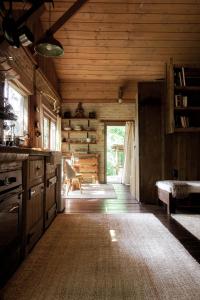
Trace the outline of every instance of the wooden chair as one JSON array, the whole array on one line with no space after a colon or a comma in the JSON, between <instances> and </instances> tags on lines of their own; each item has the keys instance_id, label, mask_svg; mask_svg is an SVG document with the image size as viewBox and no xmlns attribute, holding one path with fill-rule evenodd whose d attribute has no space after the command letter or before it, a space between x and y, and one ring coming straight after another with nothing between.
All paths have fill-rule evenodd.
<instances>
[{"instance_id":1,"label":"wooden chair","mask_svg":"<svg viewBox=\"0 0 200 300\"><path fill-rule=\"evenodd\" d=\"M81 184L82 180L82 175L76 172L70 165L66 160L65 162L65 166L64 175L65 173L64 183L67 184L67 196L68 194L70 189L72 189L75 182L78 184L78 189L79 187L81 194L82 192Z\"/></svg>"}]
</instances>

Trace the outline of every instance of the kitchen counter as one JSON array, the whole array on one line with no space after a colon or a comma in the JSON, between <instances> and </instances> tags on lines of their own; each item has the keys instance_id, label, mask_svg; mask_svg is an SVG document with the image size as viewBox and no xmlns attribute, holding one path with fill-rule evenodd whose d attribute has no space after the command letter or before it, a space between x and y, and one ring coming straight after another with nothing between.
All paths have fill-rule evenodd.
<instances>
[{"instance_id":1,"label":"kitchen counter","mask_svg":"<svg viewBox=\"0 0 200 300\"><path fill-rule=\"evenodd\" d=\"M49 156L51 155L51 151L47 151L39 148L31 148L19 147L11 146L13 147L7 146L0 146L0 156L2 152L3 153L10 153L23 154L36 155Z\"/></svg>"}]
</instances>

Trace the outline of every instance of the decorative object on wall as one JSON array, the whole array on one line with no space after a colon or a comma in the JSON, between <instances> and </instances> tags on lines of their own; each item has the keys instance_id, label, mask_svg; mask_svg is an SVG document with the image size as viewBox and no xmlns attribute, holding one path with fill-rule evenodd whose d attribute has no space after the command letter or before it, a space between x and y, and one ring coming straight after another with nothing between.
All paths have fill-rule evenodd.
<instances>
[{"instance_id":1,"label":"decorative object on wall","mask_svg":"<svg viewBox=\"0 0 200 300\"><path fill-rule=\"evenodd\" d=\"M84 108L83 110L82 104L83 103L79 102L77 107L75 111L75 116L73 117L78 118L84 118L85 117L84 112Z\"/></svg>"}]
</instances>

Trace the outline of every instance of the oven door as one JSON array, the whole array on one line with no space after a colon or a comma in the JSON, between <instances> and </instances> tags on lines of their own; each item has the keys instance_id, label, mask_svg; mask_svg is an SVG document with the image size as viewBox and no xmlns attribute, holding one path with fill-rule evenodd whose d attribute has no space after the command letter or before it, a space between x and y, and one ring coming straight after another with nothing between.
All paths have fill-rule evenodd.
<instances>
[{"instance_id":1,"label":"oven door","mask_svg":"<svg viewBox=\"0 0 200 300\"><path fill-rule=\"evenodd\" d=\"M0 285L2 285L9 276L16 268L20 261L21 256L22 234L21 220L22 212L22 192L21 188L15 189L14 190L0 196L0 266L1 264L0 273Z\"/></svg>"}]
</instances>

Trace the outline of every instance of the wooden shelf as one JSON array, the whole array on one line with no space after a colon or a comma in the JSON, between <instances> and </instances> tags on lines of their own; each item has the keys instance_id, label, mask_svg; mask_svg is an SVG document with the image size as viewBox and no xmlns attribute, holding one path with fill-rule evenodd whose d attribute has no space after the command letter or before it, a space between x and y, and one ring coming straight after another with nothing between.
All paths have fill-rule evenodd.
<instances>
[{"instance_id":1,"label":"wooden shelf","mask_svg":"<svg viewBox=\"0 0 200 300\"><path fill-rule=\"evenodd\" d=\"M200 132L200 127L189 127L185 128L176 128L175 127L174 132Z\"/></svg>"},{"instance_id":2,"label":"wooden shelf","mask_svg":"<svg viewBox=\"0 0 200 300\"><path fill-rule=\"evenodd\" d=\"M86 118L62 118L62 120L97 120L97 118L90 118L84 117Z\"/></svg>"},{"instance_id":3,"label":"wooden shelf","mask_svg":"<svg viewBox=\"0 0 200 300\"><path fill-rule=\"evenodd\" d=\"M182 91L184 92L185 91L200 91L200 86L176 86L174 87L175 91L180 91L178 92Z\"/></svg>"},{"instance_id":4,"label":"wooden shelf","mask_svg":"<svg viewBox=\"0 0 200 300\"><path fill-rule=\"evenodd\" d=\"M191 111L200 111L200 107L175 107L174 110L181 111L188 111L186 110Z\"/></svg>"},{"instance_id":5,"label":"wooden shelf","mask_svg":"<svg viewBox=\"0 0 200 300\"><path fill-rule=\"evenodd\" d=\"M95 144L98 142L61 142L64 144L72 144L70 145L74 144L81 145L86 145Z\"/></svg>"},{"instance_id":6,"label":"wooden shelf","mask_svg":"<svg viewBox=\"0 0 200 300\"><path fill-rule=\"evenodd\" d=\"M167 118L166 121L166 132L169 133L180 132L178 133L191 132L200 132L200 116L199 118L200 110L200 65L191 66L179 65L174 65L172 58L168 66L167 79L167 93L166 114Z\"/></svg>"},{"instance_id":7,"label":"wooden shelf","mask_svg":"<svg viewBox=\"0 0 200 300\"><path fill-rule=\"evenodd\" d=\"M62 132L68 133L68 132L73 133L77 132L75 133L89 132L87 133L91 132L94 133L97 131L95 130L62 130Z\"/></svg>"}]
</instances>

